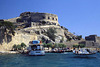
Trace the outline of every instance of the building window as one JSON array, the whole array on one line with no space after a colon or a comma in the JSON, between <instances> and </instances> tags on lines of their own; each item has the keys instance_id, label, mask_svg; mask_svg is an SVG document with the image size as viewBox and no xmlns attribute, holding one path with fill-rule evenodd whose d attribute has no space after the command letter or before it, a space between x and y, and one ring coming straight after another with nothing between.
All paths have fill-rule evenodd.
<instances>
[{"instance_id":1,"label":"building window","mask_svg":"<svg viewBox=\"0 0 100 67\"><path fill-rule=\"evenodd\" d=\"M50 19L50 17L47 18Z\"/></svg>"},{"instance_id":2,"label":"building window","mask_svg":"<svg viewBox=\"0 0 100 67\"><path fill-rule=\"evenodd\" d=\"M57 17L56 20L57 22Z\"/></svg>"},{"instance_id":3,"label":"building window","mask_svg":"<svg viewBox=\"0 0 100 67\"><path fill-rule=\"evenodd\" d=\"M44 15L42 18L45 19Z\"/></svg>"},{"instance_id":4,"label":"building window","mask_svg":"<svg viewBox=\"0 0 100 67\"><path fill-rule=\"evenodd\" d=\"M54 18L51 19L54 20Z\"/></svg>"}]
</instances>

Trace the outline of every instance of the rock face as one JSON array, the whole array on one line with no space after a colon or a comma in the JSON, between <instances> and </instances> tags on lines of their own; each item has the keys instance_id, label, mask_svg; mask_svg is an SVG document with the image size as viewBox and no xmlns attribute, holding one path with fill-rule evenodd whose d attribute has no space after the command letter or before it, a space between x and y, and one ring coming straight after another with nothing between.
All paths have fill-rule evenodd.
<instances>
[{"instance_id":1,"label":"rock face","mask_svg":"<svg viewBox=\"0 0 100 67\"><path fill-rule=\"evenodd\" d=\"M69 38L72 38L74 40L73 38L75 38L77 37L69 32L67 31L69 30L66 30L60 27L60 26L51 25L48 25L44 26L39 26L29 27L22 30L25 31L32 33L36 33L38 36L38 40L42 40L43 37L45 40L49 40L49 42L58 43L68 42L67 41L69 36ZM54 28L56 32L55 34L56 38L55 36L55 41L51 40L46 34L46 33L49 28Z\"/></svg>"}]
</instances>

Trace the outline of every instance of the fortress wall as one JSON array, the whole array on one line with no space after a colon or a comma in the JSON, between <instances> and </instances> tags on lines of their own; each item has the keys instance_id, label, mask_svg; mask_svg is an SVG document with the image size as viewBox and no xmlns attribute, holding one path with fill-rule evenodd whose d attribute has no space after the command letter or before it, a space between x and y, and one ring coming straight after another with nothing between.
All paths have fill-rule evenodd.
<instances>
[{"instance_id":1,"label":"fortress wall","mask_svg":"<svg viewBox=\"0 0 100 67\"><path fill-rule=\"evenodd\" d=\"M44 21L49 22L55 23L58 24L58 19L57 15L46 13L37 13L35 14L31 14L31 21L36 22Z\"/></svg>"},{"instance_id":2,"label":"fortress wall","mask_svg":"<svg viewBox=\"0 0 100 67\"><path fill-rule=\"evenodd\" d=\"M17 45L22 43L22 42L26 44L28 47L29 41L36 40L37 40L37 35L33 34L30 34L18 32L14 34L16 35L14 36L12 36L12 41L8 43L4 42L1 44L0 45L0 51L5 51L12 50L12 47L15 43Z\"/></svg>"},{"instance_id":3,"label":"fortress wall","mask_svg":"<svg viewBox=\"0 0 100 67\"><path fill-rule=\"evenodd\" d=\"M24 20L27 20L29 22L35 22L35 23L44 21L48 23L56 23L54 24L59 25L58 20L58 16L54 14L46 13L41 13L29 12L25 12L21 14L20 13L20 17Z\"/></svg>"}]
</instances>

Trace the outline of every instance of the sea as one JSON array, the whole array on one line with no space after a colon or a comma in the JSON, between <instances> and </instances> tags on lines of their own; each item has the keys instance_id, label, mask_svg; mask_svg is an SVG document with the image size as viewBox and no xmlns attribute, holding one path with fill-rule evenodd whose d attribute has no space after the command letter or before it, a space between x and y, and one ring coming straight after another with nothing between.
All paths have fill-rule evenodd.
<instances>
[{"instance_id":1,"label":"sea","mask_svg":"<svg viewBox=\"0 0 100 67\"><path fill-rule=\"evenodd\" d=\"M25 54L1 54L0 57L0 67L100 67L100 53L95 54L95 56L91 57L77 57L71 52L67 52L65 53L46 53L45 56L29 56Z\"/></svg>"}]
</instances>

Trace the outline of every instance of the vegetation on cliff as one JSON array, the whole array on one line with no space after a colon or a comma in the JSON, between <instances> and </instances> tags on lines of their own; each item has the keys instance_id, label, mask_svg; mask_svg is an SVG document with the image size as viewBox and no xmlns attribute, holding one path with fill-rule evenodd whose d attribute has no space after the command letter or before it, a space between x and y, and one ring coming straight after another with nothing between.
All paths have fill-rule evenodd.
<instances>
[{"instance_id":1,"label":"vegetation on cliff","mask_svg":"<svg viewBox=\"0 0 100 67\"><path fill-rule=\"evenodd\" d=\"M11 22L7 21L0 21L0 28L2 33L7 33L5 34L9 33L7 34L11 33L13 36L15 32L14 33L14 28L15 28L13 24Z\"/></svg>"},{"instance_id":2,"label":"vegetation on cliff","mask_svg":"<svg viewBox=\"0 0 100 67\"><path fill-rule=\"evenodd\" d=\"M13 50L17 51L15 50L21 50L25 48L26 46L26 44L24 43L23 43L16 45L15 43L13 46Z\"/></svg>"},{"instance_id":3,"label":"vegetation on cliff","mask_svg":"<svg viewBox=\"0 0 100 67\"><path fill-rule=\"evenodd\" d=\"M48 47L55 48L66 48L66 45L62 43L57 43L59 44L55 43L56 44L49 43L45 44L44 42L44 47L50 48Z\"/></svg>"},{"instance_id":4,"label":"vegetation on cliff","mask_svg":"<svg viewBox=\"0 0 100 67\"><path fill-rule=\"evenodd\" d=\"M87 45L83 44L79 44L77 45L73 45L74 48L83 48Z\"/></svg>"},{"instance_id":5,"label":"vegetation on cliff","mask_svg":"<svg viewBox=\"0 0 100 67\"><path fill-rule=\"evenodd\" d=\"M15 27L14 26L11 22L7 21L0 21L0 35L1 33L0 38L1 38L0 41L1 45L3 42L4 41L8 43L12 40L12 34L14 36L15 33L14 30Z\"/></svg>"},{"instance_id":6,"label":"vegetation on cliff","mask_svg":"<svg viewBox=\"0 0 100 67\"><path fill-rule=\"evenodd\" d=\"M47 36L54 41L55 41L55 39L56 35L55 37L56 30L52 28L49 28L47 31Z\"/></svg>"}]
</instances>

